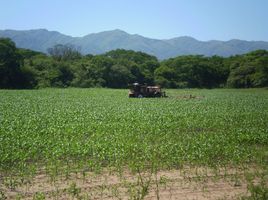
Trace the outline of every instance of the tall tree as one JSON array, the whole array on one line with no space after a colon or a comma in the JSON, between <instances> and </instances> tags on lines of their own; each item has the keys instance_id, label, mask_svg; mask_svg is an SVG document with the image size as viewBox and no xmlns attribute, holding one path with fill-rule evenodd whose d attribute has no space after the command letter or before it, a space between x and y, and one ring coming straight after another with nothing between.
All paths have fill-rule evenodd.
<instances>
[{"instance_id":1,"label":"tall tree","mask_svg":"<svg viewBox=\"0 0 268 200\"><path fill-rule=\"evenodd\" d=\"M22 65L22 58L20 54L19 54L14 42L7 38L0 38L0 88L18 88L22 87L22 82L23 82L22 78L22 74L20 68L21 63Z\"/></svg>"},{"instance_id":2,"label":"tall tree","mask_svg":"<svg viewBox=\"0 0 268 200\"><path fill-rule=\"evenodd\" d=\"M55 60L60 61L72 60L81 58L81 54L78 49L73 46L74 45L68 45L58 44L51 48L50 48L47 50L48 52Z\"/></svg>"}]
</instances>

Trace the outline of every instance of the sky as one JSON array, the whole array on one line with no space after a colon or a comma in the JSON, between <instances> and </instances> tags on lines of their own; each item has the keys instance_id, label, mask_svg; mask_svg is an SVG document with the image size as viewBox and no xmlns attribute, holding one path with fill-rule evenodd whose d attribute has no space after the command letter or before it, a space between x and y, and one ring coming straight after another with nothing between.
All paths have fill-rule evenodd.
<instances>
[{"instance_id":1,"label":"sky","mask_svg":"<svg viewBox=\"0 0 268 200\"><path fill-rule=\"evenodd\" d=\"M268 0L0 0L0 30L10 29L19 30L23 30L44 28L53 31L58 31L64 34L74 36L83 36L91 33L95 33L109 30L120 29L132 34L137 34L152 38L161 39L167 39L182 36L190 36L202 41L213 40L222 40L239 39L253 41L259 40L268 41Z\"/></svg>"}]
</instances>

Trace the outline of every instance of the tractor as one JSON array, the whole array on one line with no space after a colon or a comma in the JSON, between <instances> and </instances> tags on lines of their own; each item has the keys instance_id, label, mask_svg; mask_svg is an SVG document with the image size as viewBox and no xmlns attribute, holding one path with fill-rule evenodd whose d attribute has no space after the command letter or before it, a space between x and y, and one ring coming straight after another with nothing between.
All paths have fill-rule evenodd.
<instances>
[{"instance_id":1,"label":"tractor","mask_svg":"<svg viewBox=\"0 0 268 200\"><path fill-rule=\"evenodd\" d=\"M161 91L161 87L159 86L148 86L145 84L134 83L130 85L130 87L129 94L128 94L130 98L140 98L147 97L151 98L160 97L167 97L165 93L166 92Z\"/></svg>"}]
</instances>

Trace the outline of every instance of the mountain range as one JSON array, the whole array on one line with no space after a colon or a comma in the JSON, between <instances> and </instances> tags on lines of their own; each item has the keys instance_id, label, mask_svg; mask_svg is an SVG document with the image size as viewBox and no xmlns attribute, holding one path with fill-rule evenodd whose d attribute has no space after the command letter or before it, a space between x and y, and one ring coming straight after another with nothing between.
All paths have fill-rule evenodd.
<instances>
[{"instance_id":1,"label":"mountain range","mask_svg":"<svg viewBox=\"0 0 268 200\"><path fill-rule=\"evenodd\" d=\"M24 48L47 53L47 49L57 44L70 44L80 49L82 54L101 54L114 49L126 49L130 50L141 51L155 56L159 59L165 59L181 55L202 55L209 56L216 55L225 57L238 54L243 54L254 50L261 49L268 50L268 42L264 41L248 41L235 39L227 41L209 40L211 41L200 41L188 36L178 37L170 39L163 39L165 40L147 38L137 34L129 34L119 29L97 33L93 33L82 37L74 37L62 34L56 31L49 31L45 29L37 29L33 30L27 30L23 31L13 30L0 30L0 37L7 37L12 39L16 43L17 47Z\"/></svg>"}]
</instances>

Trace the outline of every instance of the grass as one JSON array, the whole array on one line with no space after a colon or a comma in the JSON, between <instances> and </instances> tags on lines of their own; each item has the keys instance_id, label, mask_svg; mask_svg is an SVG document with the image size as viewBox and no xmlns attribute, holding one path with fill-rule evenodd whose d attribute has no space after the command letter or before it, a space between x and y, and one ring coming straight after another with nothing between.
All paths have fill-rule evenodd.
<instances>
[{"instance_id":1,"label":"grass","mask_svg":"<svg viewBox=\"0 0 268 200\"><path fill-rule=\"evenodd\" d=\"M268 165L268 89L225 89L203 90L192 89L186 90L167 90L168 98L154 99L128 99L126 90L104 89L71 89L16 90L0 90L0 174L5 175L34 175L39 169L46 169L53 179L59 173L58 169L67 176L72 171L93 171L100 172L105 168L112 168L119 171L125 168L138 172L149 169L153 172L162 169L180 168L184 166L233 166L254 165L259 167ZM14 185L12 179L10 188Z\"/></svg>"}]
</instances>

